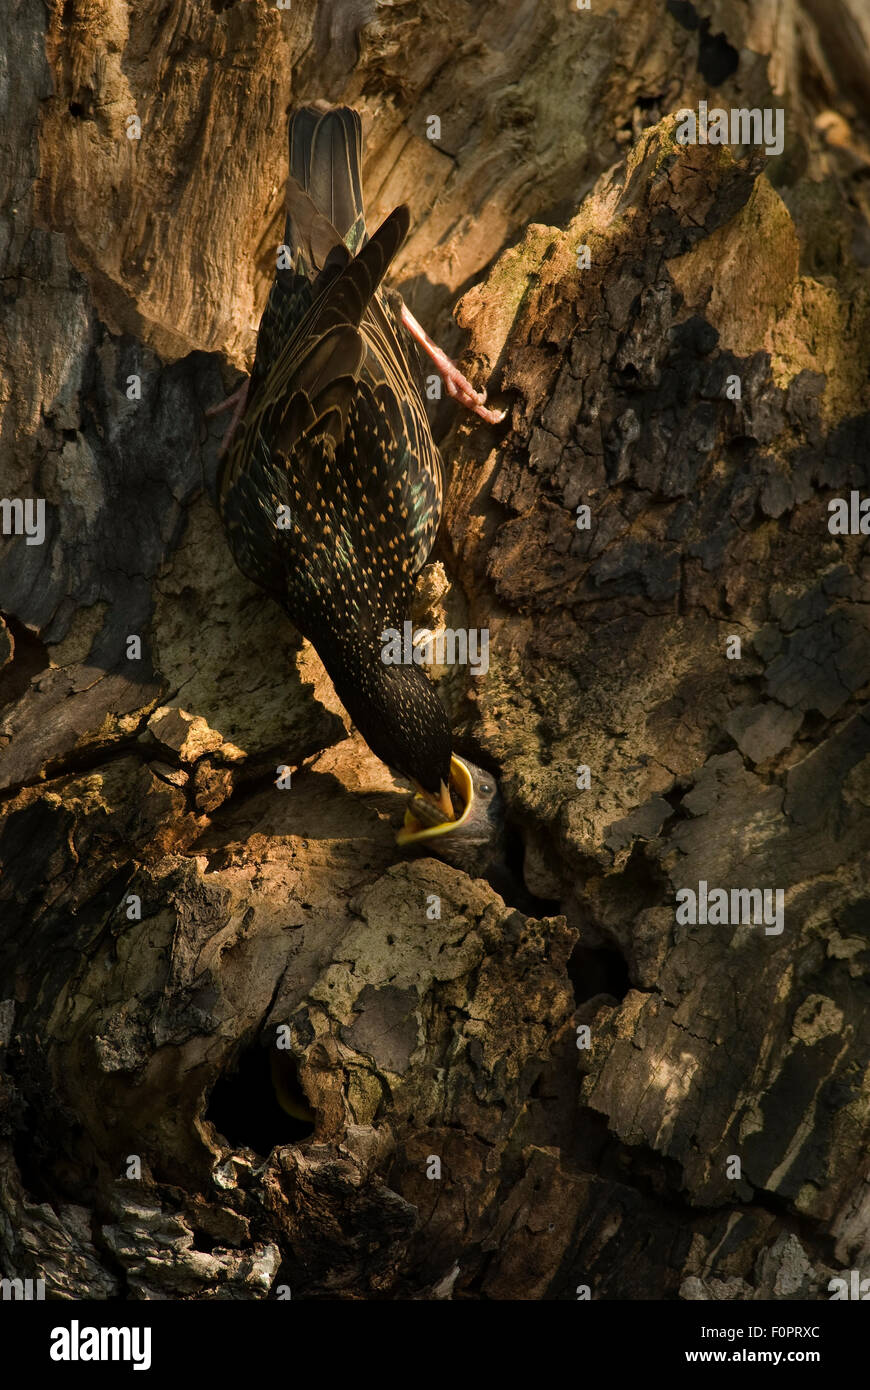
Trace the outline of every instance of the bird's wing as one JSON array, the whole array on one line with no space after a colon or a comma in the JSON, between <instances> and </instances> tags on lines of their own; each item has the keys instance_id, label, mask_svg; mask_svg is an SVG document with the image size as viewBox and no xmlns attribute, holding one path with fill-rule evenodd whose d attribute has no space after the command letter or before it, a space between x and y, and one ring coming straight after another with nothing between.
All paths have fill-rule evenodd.
<instances>
[{"instance_id":1,"label":"bird's wing","mask_svg":"<svg viewBox=\"0 0 870 1390\"><path fill-rule=\"evenodd\" d=\"M409 219L408 208L402 205L387 217L375 234L355 257L340 265L337 261L325 268L312 288L311 303L299 322L287 322L280 341L270 341L263 355L263 373L256 382L252 374L242 432L249 432L259 426L260 418L268 412L268 436L273 444L280 445L273 408L305 379L305 374L324 359L320 343L333 327L351 326L358 329L392 259L407 234Z\"/></svg>"},{"instance_id":2,"label":"bird's wing","mask_svg":"<svg viewBox=\"0 0 870 1390\"><path fill-rule=\"evenodd\" d=\"M377 292L380 282L408 229L407 208L393 212L357 255L325 282L304 318L287 336L249 407L221 479L222 510L240 519L259 506L272 511L271 545L243 569L302 613L338 597L346 605L348 621L364 622L365 612L382 613L391 602L402 615L415 574L428 556L441 514L442 470L418 386L405 355L392 314ZM293 523L280 531L273 528L276 507L286 506ZM235 507L225 504L235 490Z\"/></svg>"},{"instance_id":3,"label":"bird's wing","mask_svg":"<svg viewBox=\"0 0 870 1390\"><path fill-rule=\"evenodd\" d=\"M285 223L284 242L276 273L261 319L249 388L250 399L258 392L279 351L324 288L367 241L360 172L362 147L361 124L358 113L347 107L321 111L315 107L303 107L294 112L289 124L289 173L285 193Z\"/></svg>"},{"instance_id":4,"label":"bird's wing","mask_svg":"<svg viewBox=\"0 0 870 1390\"><path fill-rule=\"evenodd\" d=\"M279 262L259 327L254 361L249 384L249 400L256 396L282 348L305 318L326 287L350 261L351 254L328 219L321 214L307 193L292 179L288 179L286 196L287 222L282 258L287 257L289 264Z\"/></svg>"}]
</instances>

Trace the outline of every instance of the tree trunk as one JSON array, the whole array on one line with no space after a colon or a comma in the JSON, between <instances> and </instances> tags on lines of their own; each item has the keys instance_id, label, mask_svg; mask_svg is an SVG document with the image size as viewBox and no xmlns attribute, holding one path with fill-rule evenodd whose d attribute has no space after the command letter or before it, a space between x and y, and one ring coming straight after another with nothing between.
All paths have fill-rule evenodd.
<instances>
[{"instance_id":1,"label":"tree trunk","mask_svg":"<svg viewBox=\"0 0 870 1390\"><path fill-rule=\"evenodd\" d=\"M824 1298L831 1276L870 1258L866 1188L870 606L861 499L870 495L870 20L861 0L611 0L583 12L560 0L292 5L174 0L130 9L108 0L12 4L0 18L10 68L2 128L2 483L4 532L0 563L0 1150L0 1272L45 1279L50 1296L112 1298L577 1298ZM356 104L364 119L369 224L407 200L413 225L392 280L415 313L509 416L492 428L443 401L432 416L451 478L437 554L450 589L430 570L419 599L443 625L489 629L489 673L455 669L438 681L462 751L498 775L507 825L497 853L449 863L395 846L405 794L352 729L309 643L234 567L211 497L222 425L204 416L248 367L283 225L287 110L314 97ZM699 105L785 111L782 153L680 141L678 111Z\"/></svg>"}]
</instances>

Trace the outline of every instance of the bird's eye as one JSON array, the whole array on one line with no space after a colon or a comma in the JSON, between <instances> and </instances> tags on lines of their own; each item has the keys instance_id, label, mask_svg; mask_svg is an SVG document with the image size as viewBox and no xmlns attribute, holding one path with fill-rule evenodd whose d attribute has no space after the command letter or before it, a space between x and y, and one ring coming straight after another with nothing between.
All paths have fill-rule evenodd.
<instances>
[{"instance_id":1,"label":"bird's eye","mask_svg":"<svg viewBox=\"0 0 870 1390\"><path fill-rule=\"evenodd\" d=\"M491 791L491 787L489 784L483 783L480 789L482 793L488 793Z\"/></svg>"}]
</instances>

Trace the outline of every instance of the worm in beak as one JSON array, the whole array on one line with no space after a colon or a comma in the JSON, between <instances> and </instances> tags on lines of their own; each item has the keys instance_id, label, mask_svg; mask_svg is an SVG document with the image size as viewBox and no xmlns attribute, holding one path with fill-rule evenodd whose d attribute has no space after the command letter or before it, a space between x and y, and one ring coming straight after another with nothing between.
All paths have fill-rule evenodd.
<instances>
[{"instance_id":1,"label":"worm in beak","mask_svg":"<svg viewBox=\"0 0 870 1390\"><path fill-rule=\"evenodd\" d=\"M421 841L432 839L455 830L468 820L474 800L473 784L471 775L465 765L455 754L451 756L450 785L456 793L462 808L458 816L455 812L449 790L442 781L439 798L421 791L412 798L405 815L404 825L397 835L397 843L401 845L411 845ZM439 812L438 820L434 820L433 808Z\"/></svg>"}]
</instances>

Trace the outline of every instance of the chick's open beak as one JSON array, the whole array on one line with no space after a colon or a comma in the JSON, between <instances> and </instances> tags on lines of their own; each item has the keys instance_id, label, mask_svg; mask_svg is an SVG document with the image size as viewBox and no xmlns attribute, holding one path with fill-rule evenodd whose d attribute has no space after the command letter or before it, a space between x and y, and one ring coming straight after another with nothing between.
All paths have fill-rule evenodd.
<instances>
[{"instance_id":1,"label":"chick's open beak","mask_svg":"<svg viewBox=\"0 0 870 1390\"><path fill-rule=\"evenodd\" d=\"M436 841L441 837L463 833L463 827L468 825L476 801L472 776L465 764L454 754L451 758L450 781L461 807L458 817L453 809L448 789L441 781L438 795L425 791L415 782L418 794L413 798L406 809L403 827L397 834L397 844L404 846L413 846ZM437 808L441 817L447 817L434 824L430 823L429 813L424 811L420 801Z\"/></svg>"},{"instance_id":2,"label":"chick's open beak","mask_svg":"<svg viewBox=\"0 0 870 1390\"><path fill-rule=\"evenodd\" d=\"M455 820L455 814L449 789L442 779L438 794L427 791L415 781L414 784L422 797L439 809L446 819Z\"/></svg>"}]
</instances>

